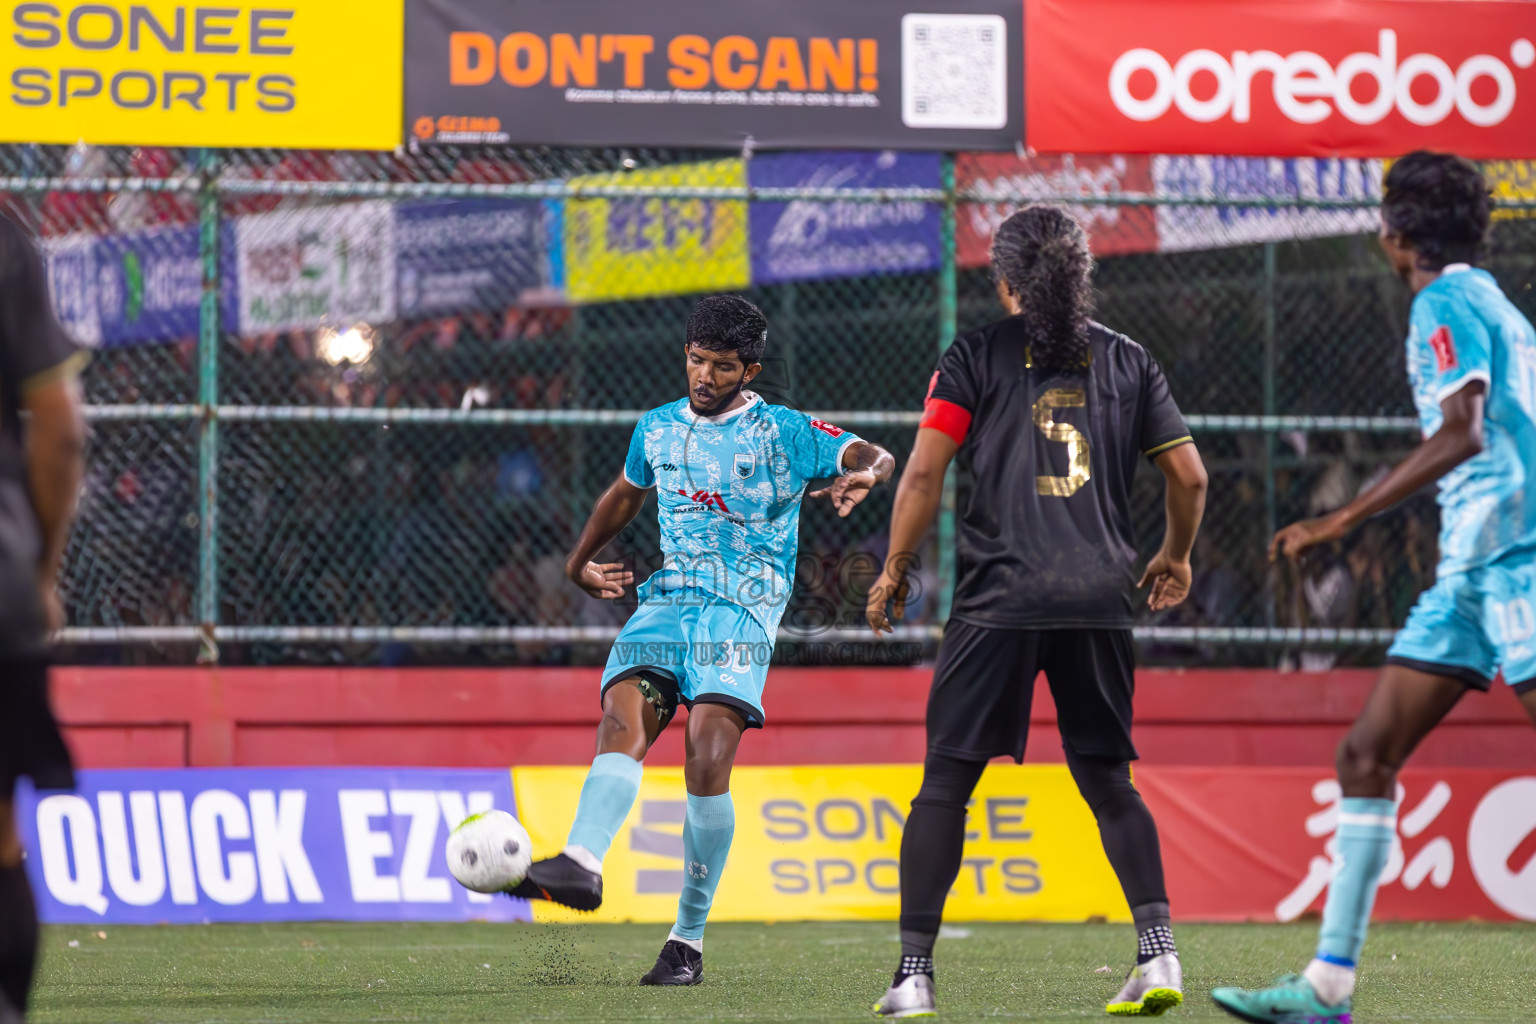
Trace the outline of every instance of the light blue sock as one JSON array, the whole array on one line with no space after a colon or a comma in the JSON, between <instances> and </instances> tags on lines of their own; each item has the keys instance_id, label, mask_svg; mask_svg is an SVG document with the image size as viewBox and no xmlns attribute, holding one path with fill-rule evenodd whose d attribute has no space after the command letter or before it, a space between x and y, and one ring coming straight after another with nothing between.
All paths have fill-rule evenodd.
<instances>
[{"instance_id":1,"label":"light blue sock","mask_svg":"<svg viewBox=\"0 0 1536 1024\"><path fill-rule=\"evenodd\" d=\"M604 858L615 836L631 809L638 793L643 770L642 763L623 753L604 753L596 757L582 787L575 819L568 838L568 844L584 847L600 861Z\"/></svg>"},{"instance_id":2,"label":"light blue sock","mask_svg":"<svg viewBox=\"0 0 1536 1024\"><path fill-rule=\"evenodd\" d=\"M1337 859L1325 906L1317 957L1324 962L1351 968L1357 964L1366 936L1379 878L1388 860L1396 829L1396 809L1394 800L1367 798L1344 798L1341 803L1337 839Z\"/></svg>"},{"instance_id":3,"label":"light blue sock","mask_svg":"<svg viewBox=\"0 0 1536 1024\"><path fill-rule=\"evenodd\" d=\"M683 838L685 869L683 890L679 900L678 916L671 937L701 944L708 914L733 839L735 822L734 805L729 792L715 796L688 795Z\"/></svg>"}]
</instances>

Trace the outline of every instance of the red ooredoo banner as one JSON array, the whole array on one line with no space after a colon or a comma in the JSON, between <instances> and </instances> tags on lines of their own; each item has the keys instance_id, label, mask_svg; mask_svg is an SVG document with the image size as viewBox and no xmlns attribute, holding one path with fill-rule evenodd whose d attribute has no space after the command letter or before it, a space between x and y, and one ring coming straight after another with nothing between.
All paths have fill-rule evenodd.
<instances>
[{"instance_id":1,"label":"red ooredoo banner","mask_svg":"<svg viewBox=\"0 0 1536 1024\"><path fill-rule=\"evenodd\" d=\"M1026 6L1026 131L1028 144L1039 152L1146 152L1250 155L1393 156L1418 148L1451 150L1473 158L1528 158L1536 155L1536 10L1519 0L1253 0L1235 5L1224 0L1032 0Z\"/></svg>"},{"instance_id":2,"label":"red ooredoo banner","mask_svg":"<svg viewBox=\"0 0 1536 1024\"><path fill-rule=\"evenodd\" d=\"M1284 768L1232 770L1151 767L1136 774L1136 782L1157 819L1171 902L1178 917L1200 920L1290 920L1321 912L1331 874L1340 799L1339 785L1326 770ZM1536 921L1536 775L1477 769L1427 768L1404 771L1399 789L1398 834L1378 887L1374 916L1379 919L1422 920L1488 919Z\"/></svg>"}]
</instances>

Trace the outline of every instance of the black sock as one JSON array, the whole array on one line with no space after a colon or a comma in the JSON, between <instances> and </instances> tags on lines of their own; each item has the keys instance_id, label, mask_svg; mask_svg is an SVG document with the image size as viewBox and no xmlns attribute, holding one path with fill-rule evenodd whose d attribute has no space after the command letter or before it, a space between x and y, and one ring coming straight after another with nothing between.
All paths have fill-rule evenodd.
<instances>
[{"instance_id":1,"label":"black sock","mask_svg":"<svg viewBox=\"0 0 1536 1024\"><path fill-rule=\"evenodd\" d=\"M0 866L0 996L18 1012L25 1012L36 959L38 927L35 905L24 867L17 865L13 867Z\"/></svg>"},{"instance_id":2,"label":"black sock","mask_svg":"<svg viewBox=\"0 0 1536 1024\"><path fill-rule=\"evenodd\" d=\"M966 761L931 753L925 763L924 778L903 832L900 870L902 962L896 973L894 985L915 973L933 974L932 952L942 918L944 902L960 868L964 844L966 804L985 767L985 761Z\"/></svg>"}]
</instances>

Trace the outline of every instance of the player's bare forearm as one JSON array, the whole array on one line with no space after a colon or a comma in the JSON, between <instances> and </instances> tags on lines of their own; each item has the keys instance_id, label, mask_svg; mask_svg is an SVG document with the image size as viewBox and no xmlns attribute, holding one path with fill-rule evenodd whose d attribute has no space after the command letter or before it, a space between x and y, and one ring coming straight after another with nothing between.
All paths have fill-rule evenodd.
<instances>
[{"instance_id":1,"label":"player's bare forearm","mask_svg":"<svg viewBox=\"0 0 1536 1024\"><path fill-rule=\"evenodd\" d=\"M898 484L893 506L887 559L881 577L871 589L867 601L866 614L871 627L877 634L891 629L886 613L886 602L894 599L894 614L898 619L903 613L904 582L907 571L915 565L917 548L934 519L942 499L945 473L959 446L948 434L931 428L920 428L910 458Z\"/></svg>"},{"instance_id":2,"label":"player's bare forearm","mask_svg":"<svg viewBox=\"0 0 1536 1024\"><path fill-rule=\"evenodd\" d=\"M1485 386L1479 381L1474 381L1447 398L1441 405L1443 420L1440 429L1422 442L1378 484L1342 508L1326 516L1293 524L1277 533L1270 546L1270 558L1285 555L1296 557L1310 547L1339 539L1364 520L1395 506L1436 481L1483 450L1483 421Z\"/></svg>"},{"instance_id":3,"label":"player's bare forearm","mask_svg":"<svg viewBox=\"0 0 1536 1024\"><path fill-rule=\"evenodd\" d=\"M843 466L848 473L870 472L878 484L888 481L894 472L895 462L893 455L879 446L866 441L860 441L848 447L843 456Z\"/></svg>"},{"instance_id":4,"label":"player's bare forearm","mask_svg":"<svg viewBox=\"0 0 1536 1024\"><path fill-rule=\"evenodd\" d=\"M847 446L842 457L843 475L827 487L810 493L807 497L814 499L829 497L840 517L847 517L868 494L872 487L889 479L894 469L894 458L881 447L865 441L859 441Z\"/></svg>"},{"instance_id":5,"label":"player's bare forearm","mask_svg":"<svg viewBox=\"0 0 1536 1024\"><path fill-rule=\"evenodd\" d=\"M1208 477L1195 445L1188 443L1169 450L1156 458L1155 463L1164 475L1166 483L1166 529L1162 547L1148 564L1137 587L1151 586L1147 604L1155 611L1176 606L1186 598L1193 582L1190 556L1203 516L1208 485Z\"/></svg>"},{"instance_id":6,"label":"player's bare forearm","mask_svg":"<svg viewBox=\"0 0 1536 1024\"><path fill-rule=\"evenodd\" d=\"M1392 507L1433 483L1483 450L1484 385L1474 382L1447 399L1443 406L1444 422L1438 431L1419 445L1375 487L1365 492L1341 511L1346 528L1351 528L1363 520Z\"/></svg>"},{"instance_id":7,"label":"player's bare forearm","mask_svg":"<svg viewBox=\"0 0 1536 1024\"><path fill-rule=\"evenodd\" d=\"M599 498L566 562L565 570L568 577L596 596L619 596L594 592L587 577L593 558L618 536L621 531L631 523L643 508L648 492L632 484L621 475Z\"/></svg>"},{"instance_id":8,"label":"player's bare forearm","mask_svg":"<svg viewBox=\"0 0 1536 1024\"><path fill-rule=\"evenodd\" d=\"M914 556L920 542L935 518L942 496L945 473L959 446L948 435L931 427L918 430L912 454L898 484L893 506L887 567L889 573L894 560L905 559L897 563L903 571Z\"/></svg>"},{"instance_id":9,"label":"player's bare forearm","mask_svg":"<svg viewBox=\"0 0 1536 1024\"><path fill-rule=\"evenodd\" d=\"M27 434L27 458L30 496L43 537L43 557L38 567L39 581L50 588L56 577L73 519L83 471L83 454L86 434L77 382L70 376L27 390L20 404L31 414Z\"/></svg>"},{"instance_id":10,"label":"player's bare forearm","mask_svg":"<svg viewBox=\"0 0 1536 1024\"><path fill-rule=\"evenodd\" d=\"M1158 456L1155 462L1166 478L1166 528L1162 549L1176 562L1188 562L1204 513L1208 483L1208 476L1195 445L1191 443L1178 446Z\"/></svg>"}]
</instances>

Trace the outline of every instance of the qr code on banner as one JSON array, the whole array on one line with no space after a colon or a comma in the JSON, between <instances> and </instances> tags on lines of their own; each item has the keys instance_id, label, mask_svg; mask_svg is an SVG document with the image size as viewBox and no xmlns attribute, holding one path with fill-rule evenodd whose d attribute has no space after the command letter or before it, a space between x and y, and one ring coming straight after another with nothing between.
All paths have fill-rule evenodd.
<instances>
[{"instance_id":1,"label":"qr code on banner","mask_svg":"<svg viewBox=\"0 0 1536 1024\"><path fill-rule=\"evenodd\" d=\"M909 13L902 19L903 123L912 128L963 128L996 129L1008 125L1007 29L1005 19L998 15Z\"/></svg>"}]
</instances>

